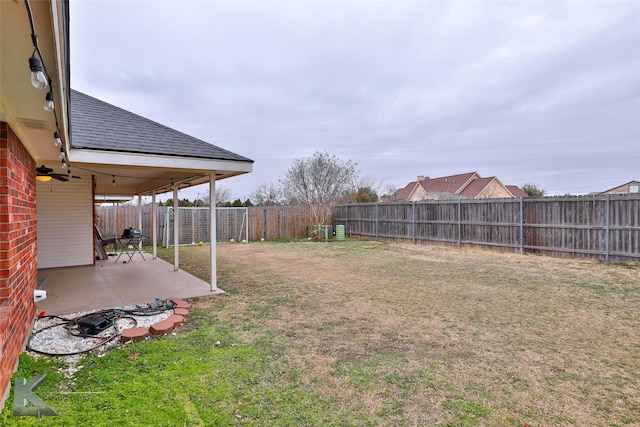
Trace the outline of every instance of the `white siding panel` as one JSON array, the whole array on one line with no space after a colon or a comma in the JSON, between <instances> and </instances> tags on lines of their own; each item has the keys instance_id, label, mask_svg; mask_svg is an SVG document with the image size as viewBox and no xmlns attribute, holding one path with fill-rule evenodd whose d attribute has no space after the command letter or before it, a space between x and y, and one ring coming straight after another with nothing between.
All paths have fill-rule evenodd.
<instances>
[{"instance_id":1,"label":"white siding panel","mask_svg":"<svg viewBox=\"0 0 640 427\"><path fill-rule=\"evenodd\" d=\"M91 180L87 179L78 180L74 179L65 182L53 180L46 183L37 182L37 248L38 268L47 268L86 265L94 264L94 256L93 237L94 233L93 218L93 206Z\"/></svg>"}]
</instances>

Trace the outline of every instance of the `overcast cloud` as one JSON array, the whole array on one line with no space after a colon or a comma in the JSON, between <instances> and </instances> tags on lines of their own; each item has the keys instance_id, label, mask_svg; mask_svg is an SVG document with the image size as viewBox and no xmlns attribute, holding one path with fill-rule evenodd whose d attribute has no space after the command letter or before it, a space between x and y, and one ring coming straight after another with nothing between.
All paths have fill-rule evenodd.
<instances>
[{"instance_id":1,"label":"overcast cloud","mask_svg":"<svg viewBox=\"0 0 640 427\"><path fill-rule=\"evenodd\" d=\"M375 178L382 186L402 187L420 175L435 177L476 171L482 176L497 176L506 184L536 183L550 194L579 194L605 190L640 177L640 1L507 2L267 1L71 1L71 63L73 88L254 160L254 173L220 182L236 197L247 198L260 183L278 182L294 159L322 150L357 163L362 175Z\"/></svg>"}]
</instances>

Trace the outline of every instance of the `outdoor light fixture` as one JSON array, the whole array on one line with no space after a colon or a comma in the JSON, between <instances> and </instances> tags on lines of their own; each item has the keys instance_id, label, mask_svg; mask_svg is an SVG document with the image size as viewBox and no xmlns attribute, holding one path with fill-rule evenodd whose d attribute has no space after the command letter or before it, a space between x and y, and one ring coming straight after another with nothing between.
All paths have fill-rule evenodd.
<instances>
[{"instance_id":1,"label":"outdoor light fixture","mask_svg":"<svg viewBox=\"0 0 640 427\"><path fill-rule=\"evenodd\" d=\"M115 175L112 175L112 185L115 187L116 186Z\"/></svg>"},{"instance_id":2,"label":"outdoor light fixture","mask_svg":"<svg viewBox=\"0 0 640 427\"><path fill-rule=\"evenodd\" d=\"M60 150L59 158L62 160L66 159L65 158L65 151L63 147L61 147Z\"/></svg>"},{"instance_id":3,"label":"outdoor light fixture","mask_svg":"<svg viewBox=\"0 0 640 427\"><path fill-rule=\"evenodd\" d=\"M55 131L54 134L54 144L57 148L58 147L62 145L62 141L60 135L61 134L57 131Z\"/></svg>"},{"instance_id":4,"label":"outdoor light fixture","mask_svg":"<svg viewBox=\"0 0 640 427\"><path fill-rule=\"evenodd\" d=\"M61 164L61 168L63 169L67 168L67 163L65 158L62 158Z\"/></svg>"},{"instance_id":5,"label":"outdoor light fixture","mask_svg":"<svg viewBox=\"0 0 640 427\"><path fill-rule=\"evenodd\" d=\"M53 111L55 107L54 102L54 96L52 90L51 90L46 94L45 103L43 107L45 111Z\"/></svg>"},{"instance_id":6,"label":"outdoor light fixture","mask_svg":"<svg viewBox=\"0 0 640 427\"><path fill-rule=\"evenodd\" d=\"M34 87L39 89L43 89L47 87L47 80L45 75L43 71L43 67L41 61L33 55L29 60L29 63L31 71L31 82Z\"/></svg>"}]
</instances>

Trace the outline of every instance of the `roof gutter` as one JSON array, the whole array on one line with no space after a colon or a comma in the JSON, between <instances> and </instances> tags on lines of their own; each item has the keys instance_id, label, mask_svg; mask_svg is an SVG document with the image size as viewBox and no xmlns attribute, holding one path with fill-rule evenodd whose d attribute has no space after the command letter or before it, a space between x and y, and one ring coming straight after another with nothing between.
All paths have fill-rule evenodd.
<instances>
[{"instance_id":1,"label":"roof gutter","mask_svg":"<svg viewBox=\"0 0 640 427\"><path fill-rule=\"evenodd\" d=\"M58 72L58 85L56 97L60 99L62 115L60 124L67 147L67 152L71 145L70 101L70 61L69 4L69 0L51 0L51 10L54 41L54 46L56 58L56 68Z\"/></svg>"}]
</instances>

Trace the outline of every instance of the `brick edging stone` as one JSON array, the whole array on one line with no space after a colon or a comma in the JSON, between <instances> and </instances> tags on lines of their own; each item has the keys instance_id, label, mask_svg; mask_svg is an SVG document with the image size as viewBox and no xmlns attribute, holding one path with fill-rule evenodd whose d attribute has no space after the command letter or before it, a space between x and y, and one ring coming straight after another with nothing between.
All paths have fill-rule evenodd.
<instances>
[{"instance_id":1,"label":"brick edging stone","mask_svg":"<svg viewBox=\"0 0 640 427\"><path fill-rule=\"evenodd\" d=\"M124 343L130 341L135 341L143 339L152 335L160 336L168 333L184 322L185 318L188 316L191 305L187 302L179 298L171 298L167 299L174 305L174 313L167 318L152 325L148 328L144 327L138 327L123 329L121 333L120 343Z\"/></svg>"}]
</instances>

